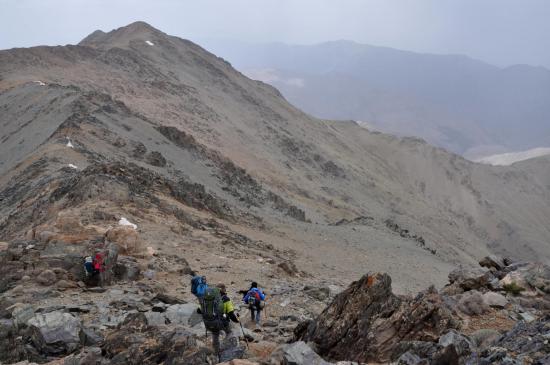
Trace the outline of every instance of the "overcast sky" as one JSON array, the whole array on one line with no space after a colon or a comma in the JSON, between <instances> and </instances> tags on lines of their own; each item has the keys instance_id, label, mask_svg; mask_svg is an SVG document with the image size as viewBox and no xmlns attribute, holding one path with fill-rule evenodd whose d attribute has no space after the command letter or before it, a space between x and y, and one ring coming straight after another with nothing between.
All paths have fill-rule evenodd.
<instances>
[{"instance_id":1,"label":"overcast sky","mask_svg":"<svg viewBox=\"0 0 550 365\"><path fill-rule=\"evenodd\" d=\"M306 44L342 39L421 52L442 53L461 53L501 66L520 63L550 67L550 0L287 0L90 0L0 0L0 49L41 45L74 44L96 29L108 31L138 20L143 20L167 33L189 39L199 43L205 39L228 39L252 42L280 41L285 43Z\"/></svg>"}]
</instances>

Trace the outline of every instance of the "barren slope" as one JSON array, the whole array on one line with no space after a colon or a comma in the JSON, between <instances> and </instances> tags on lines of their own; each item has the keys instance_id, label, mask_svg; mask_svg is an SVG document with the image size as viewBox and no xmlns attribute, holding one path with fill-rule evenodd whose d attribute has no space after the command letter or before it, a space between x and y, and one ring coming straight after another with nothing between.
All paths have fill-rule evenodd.
<instances>
[{"instance_id":1,"label":"barren slope","mask_svg":"<svg viewBox=\"0 0 550 365\"><path fill-rule=\"evenodd\" d=\"M369 270L389 270L401 291L425 286L426 281L442 284L451 263L472 263L490 251L525 258L550 258L550 195L549 164L542 163L534 170L520 164L509 167L481 166L415 139L402 139L368 131L354 123L318 120L289 105L275 88L246 78L224 61L188 41L166 35L141 21L108 33L95 32L77 46L18 49L0 51L1 194L0 239L39 238L37 232L56 224L64 211L81 217L84 225L108 226L100 212L136 221L146 244L169 254L201 259L200 245L205 243L217 262L199 268L222 278L226 269L241 280L249 279L245 265L260 269L256 254L264 252L277 264L259 273L261 280L276 280L282 269L276 265L294 261L305 276L345 283ZM226 257L222 241L240 242L242 258ZM68 136L76 148L66 147Z\"/></svg>"}]
</instances>

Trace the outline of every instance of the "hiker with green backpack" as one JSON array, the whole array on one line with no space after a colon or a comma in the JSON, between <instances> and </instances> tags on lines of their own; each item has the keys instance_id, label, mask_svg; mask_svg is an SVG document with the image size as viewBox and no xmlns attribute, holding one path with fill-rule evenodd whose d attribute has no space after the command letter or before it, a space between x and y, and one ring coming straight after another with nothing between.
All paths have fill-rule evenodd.
<instances>
[{"instance_id":1,"label":"hiker with green backpack","mask_svg":"<svg viewBox=\"0 0 550 365\"><path fill-rule=\"evenodd\" d=\"M214 350L219 357L220 353L220 344L219 340L220 332L224 332L227 339L235 339L234 347L238 347L238 336L234 336L231 326L231 322L239 323L239 319L235 313L235 309L233 303L227 295L225 284L219 284L215 287L207 287L203 296L199 298L201 306L197 311L202 316L206 330L212 333L213 343Z\"/></svg>"}]
</instances>

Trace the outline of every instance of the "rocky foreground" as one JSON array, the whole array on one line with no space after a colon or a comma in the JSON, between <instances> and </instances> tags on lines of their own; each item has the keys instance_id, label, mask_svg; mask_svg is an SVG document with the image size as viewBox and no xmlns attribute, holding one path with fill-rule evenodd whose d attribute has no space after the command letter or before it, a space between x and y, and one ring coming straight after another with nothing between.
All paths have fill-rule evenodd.
<instances>
[{"instance_id":1,"label":"rocky foreground","mask_svg":"<svg viewBox=\"0 0 550 365\"><path fill-rule=\"evenodd\" d=\"M14 242L0 244L0 263L3 293L0 299L0 363L87 364L210 364L226 361L233 364L327 364L335 363L460 364L549 364L550 357L550 267L536 263L513 262L492 256L485 258L477 269L457 269L449 274L449 284L439 291L432 286L414 297L393 295L390 276L383 273L369 273L330 300L330 288L287 287L288 299L305 307L311 302L303 298L319 296L331 302L318 316L302 322L291 313L264 321L261 329L252 331L244 327L239 347L227 342L219 360L213 352L200 317L195 311L197 306L190 296L185 299L163 293L151 277L153 270L142 270L135 260L118 254L118 245L109 245L112 269L103 287L83 282L81 261L76 256L47 254L49 248ZM186 262L177 267L184 281L194 273Z\"/></svg>"}]
</instances>

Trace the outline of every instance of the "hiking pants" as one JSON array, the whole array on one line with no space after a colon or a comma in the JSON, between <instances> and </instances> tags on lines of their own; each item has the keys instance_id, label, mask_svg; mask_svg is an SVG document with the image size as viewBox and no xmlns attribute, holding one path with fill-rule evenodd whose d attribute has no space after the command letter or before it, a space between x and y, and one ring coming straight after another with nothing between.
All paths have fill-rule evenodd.
<instances>
[{"instance_id":1,"label":"hiking pants","mask_svg":"<svg viewBox=\"0 0 550 365\"><path fill-rule=\"evenodd\" d=\"M261 313L261 309L260 309L255 306L251 306L253 307L250 307L251 320L256 322L256 324L258 324L260 323Z\"/></svg>"},{"instance_id":2,"label":"hiking pants","mask_svg":"<svg viewBox=\"0 0 550 365\"><path fill-rule=\"evenodd\" d=\"M225 339L229 341L229 340L233 340L234 337L235 339L236 345L234 346L238 346L238 335L235 336L232 329L231 324L232 323L226 323L228 324L224 324L224 326L220 331L212 332L213 346L215 352L219 357L220 353L220 333L223 332L225 333Z\"/></svg>"}]
</instances>

